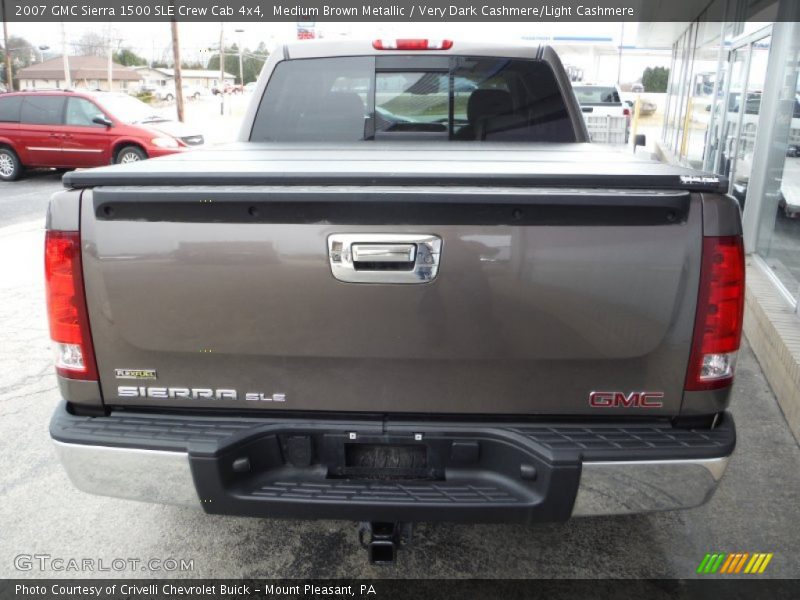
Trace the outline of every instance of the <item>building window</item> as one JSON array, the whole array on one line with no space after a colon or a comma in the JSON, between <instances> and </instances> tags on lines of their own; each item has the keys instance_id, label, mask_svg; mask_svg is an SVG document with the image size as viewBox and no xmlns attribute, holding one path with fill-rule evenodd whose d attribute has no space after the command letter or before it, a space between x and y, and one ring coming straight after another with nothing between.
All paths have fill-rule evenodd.
<instances>
[{"instance_id":1,"label":"building window","mask_svg":"<svg viewBox=\"0 0 800 600\"><path fill-rule=\"evenodd\" d=\"M664 130L664 144L677 156L680 148L679 143L681 132L684 124L686 101L686 80L693 50L692 42L696 23L693 23L676 42L673 47L673 58L668 89L668 107L666 115L666 124Z\"/></svg>"},{"instance_id":2,"label":"building window","mask_svg":"<svg viewBox=\"0 0 800 600\"><path fill-rule=\"evenodd\" d=\"M723 29L720 23L706 21L698 24L696 44L688 87L687 113L682 123L681 142L678 153L681 160L694 168L702 169L706 159L707 145L710 126L714 115L718 113L720 106L715 100L718 96L720 87L719 74L719 60Z\"/></svg>"},{"instance_id":3,"label":"building window","mask_svg":"<svg viewBox=\"0 0 800 600\"><path fill-rule=\"evenodd\" d=\"M776 35L791 36L793 43L784 45L775 43L782 55L775 58L781 72L779 76L770 78L766 85L773 85L777 90L777 98L771 107L766 101L763 105L756 82L747 85L748 95L745 107L745 123L759 118L771 123L773 127L764 127L765 122L755 123L757 132L771 132L767 145L758 139L759 148L768 148L761 156L763 186L753 186L754 190L761 189L760 198L754 198L755 192L747 191L746 202L764 202L760 212L761 221L758 225L756 251L765 261L795 301L800 300L800 82L797 77L800 70L800 23L782 23L775 25ZM748 152L749 145L745 144L740 154L746 162L752 151ZM748 137L747 126L742 126L742 137ZM737 168L737 174L748 175L746 169ZM750 183L739 176L738 183ZM760 76L763 67L758 66Z\"/></svg>"}]
</instances>

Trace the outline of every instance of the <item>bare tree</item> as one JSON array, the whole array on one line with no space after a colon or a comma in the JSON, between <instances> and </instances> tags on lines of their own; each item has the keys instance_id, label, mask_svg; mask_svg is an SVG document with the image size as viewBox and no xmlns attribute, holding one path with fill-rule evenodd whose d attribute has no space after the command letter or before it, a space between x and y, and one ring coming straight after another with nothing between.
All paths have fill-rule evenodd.
<instances>
[{"instance_id":1,"label":"bare tree","mask_svg":"<svg viewBox=\"0 0 800 600\"><path fill-rule=\"evenodd\" d=\"M2 49L0 53L3 57L4 65L2 70L4 71L4 78L8 91L13 91L15 87L13 82L16 72L20 69L28 66L36 61L36 51L34 46L27 40L21 37L13 35L8 35L7 24L4 20L3 24L4 34Z\"/></svg>"},{"instance_id":2,"label":"bare tree","mask_svg":"<svg viewBox=\"0 0 800 600\"><path fill-rule=\"evenodd\" d=\"M119 34L113 27L110 26L103 29L96 29L83 32L77 40L71 42L72 52L79 55L90 55L94 56L107 57L110 48L113 50L119 49L123 40Z\"/></svg>"},{"instance_id":3,"label":"bare tree","mask_svg":"<svg viewBox=\"0 0 800 600\"><path fill-rule=\"evenodd\" d=\"M12 68L11 65L10 48L8 32L5 9L5 2L3 5L3 22L4 44L6 83L7 91L14 91Z\"/></svg>"},{"instance_id":4,"label":"bare tree","mask_svg":"<svg viewBox=\"0 0 800 600\"><path fill-rule=\"evenodd\" d=\"M106 57L109 45L108 36L98 31L89 30L84 32L77 41L72 41L73 52L78 55L89 56L95 56Z\"/></svg>"}]
</instances>

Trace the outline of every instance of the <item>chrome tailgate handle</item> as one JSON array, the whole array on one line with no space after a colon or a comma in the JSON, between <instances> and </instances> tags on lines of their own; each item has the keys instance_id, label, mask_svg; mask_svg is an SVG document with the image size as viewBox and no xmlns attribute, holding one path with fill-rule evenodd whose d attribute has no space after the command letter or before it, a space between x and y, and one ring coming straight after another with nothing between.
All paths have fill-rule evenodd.
<instances>
[{"instance_id":1,"label":"chrome tailgate handle","mask_svg":"<svg viewBox=\"0 0 800 600\"><path fill-rule=\"evenodd\" d=\"M430 282L436 277L439 267L442 244L441 237L429 234L333 234L328 237L328 256L333 276L340 281L355 283L383 283L416 284Z\"/></svg>"},{"instance_id":2,"label":"chrome tailgate handle","mask_svg":"<svg viewBox=\"0 0 800 600\"><path fill-rule=\"evenodd\" d=\"M416 244L353 244L351 247L352 258L354 262L373 262L371 263L387 262L414 263L416 255Z\"/></svg>"}]
</instances>

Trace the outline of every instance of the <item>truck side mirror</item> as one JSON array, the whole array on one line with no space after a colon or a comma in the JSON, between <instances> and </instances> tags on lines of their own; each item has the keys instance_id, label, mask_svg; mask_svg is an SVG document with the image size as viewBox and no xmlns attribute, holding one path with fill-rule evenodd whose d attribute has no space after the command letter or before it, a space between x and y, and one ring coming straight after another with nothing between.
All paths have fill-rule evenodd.
<instances>
[{"instance_id":1,"label":"truck side mirror","mask_svg":"<svg viewBox=\"0 0 800 600\"><path fill-rule=\"evenodd\" d=\"M646 135L644 134L637 134L634 138L634 152L637 146L646 146Z\"/></svg>"}]
</instances>

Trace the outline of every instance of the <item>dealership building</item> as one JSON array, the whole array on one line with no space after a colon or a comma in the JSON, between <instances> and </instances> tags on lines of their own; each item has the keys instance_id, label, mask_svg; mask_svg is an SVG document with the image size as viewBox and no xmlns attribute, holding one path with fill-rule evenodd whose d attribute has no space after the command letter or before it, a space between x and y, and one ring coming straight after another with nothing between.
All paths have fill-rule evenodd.
<instances>
[{"instance_id":1,"label":"dealership building","mask_svg":"<svg viewBox=\"0 0 800 600\"><path fill-rule=\"evenodd\" d=\"M660 3L650 16L651 22L640 24L639 38L651 44L672 44L671 67L663 123L655 148L664 160L700 168L727 177L730 193L743 205L743 231L748 260L748 294L745 318L745 332L796 436L800 440L800 266L800 85L797 78L800 65L800 0L709 0L697 3L696 19L691 23L655 22L670 19L668 3Z\"/></svg>"}]
</instances>

